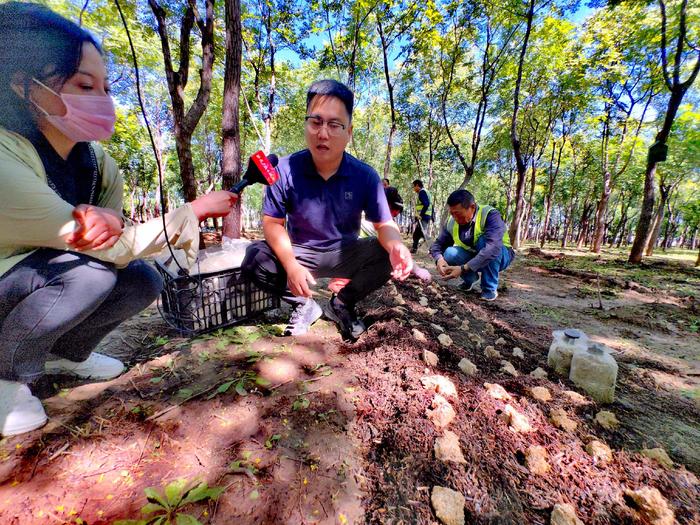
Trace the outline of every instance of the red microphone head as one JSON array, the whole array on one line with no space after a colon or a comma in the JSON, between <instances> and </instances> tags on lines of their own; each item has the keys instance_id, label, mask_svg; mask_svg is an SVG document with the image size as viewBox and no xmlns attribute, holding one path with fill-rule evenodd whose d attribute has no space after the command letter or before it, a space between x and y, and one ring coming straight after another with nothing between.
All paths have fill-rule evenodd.
<instances>
[{"instance_id":1,"label":"red microphone head","mask_svg":"<svg viewBox=\"0 0 700 525\"><path fill-rule=\"evenodd\" d=\"M268 158L261 149L253 154L251 158L257 167L264 180L256 180L250 182L260 182L267 185L272 185L279 179L279 175L275 167L278 163L278 159L276 155L272 153Z\"/></svg>"}]
</instances>

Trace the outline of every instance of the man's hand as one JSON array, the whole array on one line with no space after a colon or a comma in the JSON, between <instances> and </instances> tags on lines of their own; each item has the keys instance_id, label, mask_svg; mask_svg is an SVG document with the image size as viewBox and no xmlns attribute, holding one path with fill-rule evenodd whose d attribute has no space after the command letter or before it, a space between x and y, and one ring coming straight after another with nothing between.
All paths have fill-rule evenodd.
<instances>
[{"instance_id":1,"label":"man's hand","mask_svg":"<svg viewBox=\"0 0 700 525\"><path fill-rule=\"evenodd\" d=\"M312 297L313 293L308 284L315 285L317 283L309 271L297 262L295 262L293 267L289 270L287 270L288 284L290 290L295 296L308 297Z\"/></svg>"},{"instance_id":2,"label":"man's hand","mask_svg":"<svg viewBox=\"0 0 700 525\"><path fill-rule=\"evenodd\" d=\"M389 253L390 262L393 268L392 277L399 280L405 280L410 274L413 267L413 261L409 249L401 242L397 242L393 244Z\"/></svg>"},{"instance_id":3,"label":"man's hand","mask_svg":"<svg viewBox=\"0 0 700 525\"><path fill-rule=\"evenodd\" d=\"M449 279L456 278L460 276L462 272L462 266L446 266L444 273L441 274L445 280Z\"/></svg>"},{"instance_id":4,"label":"man's hand","mask_svg":"<svg viewBox=\"0 0 700 525\"><path fill-rule=\"evenodd\" d=\"M350 283L351 280L347 278L341 278L335 277L330 280L328 287L329 290L337 295L346 285Z\"/></svg>"},{"instance_id":5,"label":"man's hand","mask_svg":"<svg viewBox=\"0 0 700 525\"><path fill-rule=\"evenodd\" d=\"M445 276L445 272L446 270L449 266L447 262L444 258L445 257L440 257L440 258L437 262L437 270L439 274L443 277Z\"/></svg>"},{"instance_id":6,"label":"man's hand","mask_svg":"<svg viewBox=\"0 0 700 525\"><path fill-rule=\"evenodd\" d=\"M106 208L102 208L90 205L80 204L73 209L72 215L78 226L66 239L66 243L76 251L99 250L107 249L113 246L122 234L123 226L122 218L116 211Z\"/></svg>"},{"instance_id":7,"label":"man's hand","mask_svg":"<svg viewBox=\"0 0 700 525\"><path fill-rule=\"evenodd\" d=\"M232 209L235 204L239 199L239 195L223 190L218 190L204 195L191 202L191 206L194 213L197 217L199 221L209 218L226 216Z\"/></svg>"}]
</instances>

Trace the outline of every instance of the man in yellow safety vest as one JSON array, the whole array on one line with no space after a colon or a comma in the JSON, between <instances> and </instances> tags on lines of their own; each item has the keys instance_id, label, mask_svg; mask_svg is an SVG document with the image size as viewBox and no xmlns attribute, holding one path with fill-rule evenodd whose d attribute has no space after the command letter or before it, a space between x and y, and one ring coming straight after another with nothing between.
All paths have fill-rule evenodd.
<instances>
[{"instance_id":1,"label":"man in yellow safety vest","mask_svg":"<svg viewBox=\"0 0 700 525\"><path fill-rule=\"evenodd\" d=\"M497 209L490 206L477 204L472 194L466 190L457 190L450 194L447 201L451 217L437 239L430 247L430 254L436 262L438 271L443 278L448 279L461 277L463 281L459 288L466 291L474 290L477 284L481 285L481 300L492 301L498 297L499 273L506 269L514 259L514 252L511 246L506 225Z\"/></svg>"}]
</instances>

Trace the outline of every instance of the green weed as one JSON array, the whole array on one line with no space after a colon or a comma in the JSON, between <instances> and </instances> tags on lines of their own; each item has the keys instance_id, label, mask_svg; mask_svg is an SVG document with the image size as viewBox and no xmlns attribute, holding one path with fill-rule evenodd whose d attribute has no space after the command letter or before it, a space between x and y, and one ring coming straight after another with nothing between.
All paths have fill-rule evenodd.
<instances>
[{"instance_id":1,"label":"green weed","mask_svg":"<svg viewBox=\"0 0 700 525\"><path fill-rule=\"evenodd\" d=\"M208 487L207 482L193 484L183 478L169 483L161 493L155 486L143 489L149 503L140 510L143 515L153 515L140 520L118 520L113 525L201 525L200 521L190 514L183 513L183 508L191 504L208 500L216 500L223 491L224 487Z\"/></svg>"}]
</instances>

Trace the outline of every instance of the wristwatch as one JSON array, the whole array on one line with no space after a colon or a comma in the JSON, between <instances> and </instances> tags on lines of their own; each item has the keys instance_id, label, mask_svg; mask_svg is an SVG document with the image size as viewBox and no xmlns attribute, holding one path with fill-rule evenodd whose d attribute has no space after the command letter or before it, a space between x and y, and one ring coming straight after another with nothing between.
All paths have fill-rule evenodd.
<instances>
[{"instance_id":1,"label":"wristwatch","mask_svg":"<svg viewBox=\"0 0 700 525\"><path fill-rule=\"evenodd\" d=\"M469 269L466 263L460 266L462 274L468 271Z\"/></svg>"}]
</instances>

